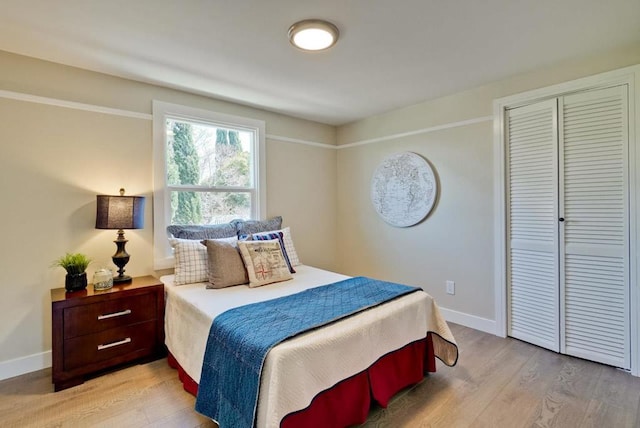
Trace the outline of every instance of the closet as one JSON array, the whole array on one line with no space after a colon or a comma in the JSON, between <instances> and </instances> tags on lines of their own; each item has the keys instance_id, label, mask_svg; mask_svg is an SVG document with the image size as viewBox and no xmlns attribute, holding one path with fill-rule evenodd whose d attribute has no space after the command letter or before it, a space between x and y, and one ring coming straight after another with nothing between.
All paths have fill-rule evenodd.
<instances>
[{"instance_id":1,"label":"closet","mask_svg":"<svg viewBox=\"0 0 640 428\"><path fill-rule=\"evenodd\" d=\"M614 86L576 92L524 105L506 109L504 119L506 182L506 241L507 319L508 335L555 351L627 369L631 366L630 326L629 241L630 230L629 207L629 99L627 83Z\"/></svg>"}]
</instances>

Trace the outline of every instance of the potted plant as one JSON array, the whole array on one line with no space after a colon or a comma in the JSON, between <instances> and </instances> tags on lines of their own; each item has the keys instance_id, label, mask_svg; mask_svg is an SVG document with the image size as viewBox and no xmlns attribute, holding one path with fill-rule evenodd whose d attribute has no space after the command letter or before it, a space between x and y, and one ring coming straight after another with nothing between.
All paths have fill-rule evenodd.
<instances>
[{"instance_id":1,"label":"potted plant","mask_svg":"<svg viewBox=\"0 0 640 428\"><path fill-rule=\"evenodd\" d=\"M65 269L67 273L65 279L65 287L67 291L76 291L85 289L87 286L87 280L86 269L92 260L85 255L80 253L66 253L66 254L53 262L53 267L61 267Z\"/></svg>"}]
</instances>

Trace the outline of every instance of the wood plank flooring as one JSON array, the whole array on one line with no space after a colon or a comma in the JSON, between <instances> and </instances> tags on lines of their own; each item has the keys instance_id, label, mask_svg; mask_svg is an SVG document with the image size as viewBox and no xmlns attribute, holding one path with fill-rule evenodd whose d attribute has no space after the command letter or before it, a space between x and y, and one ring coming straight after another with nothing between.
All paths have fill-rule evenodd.
<instances>
[{"instance_id":1,"label":"wood plank flooring","mask_svg":"<svg viewBox=\"0 0 640 428\"><path fill-rule=\"evenodd\" d=\"M363 428L384 427L541 427L640 427L640 379L617 369L558 354L512 339L503 339L458 325L450 324L461 351L459 364L451 369L438 362L438 372L430 375L420 384L400 392L386 409L374 408ZM167 366L166 359L133 366L92 379L77 387L53 393L50 368L0 382L0 427L216 427L214 423L193 410L195 399L183 390L175 371Z\"/></svg>"}]
</instances>

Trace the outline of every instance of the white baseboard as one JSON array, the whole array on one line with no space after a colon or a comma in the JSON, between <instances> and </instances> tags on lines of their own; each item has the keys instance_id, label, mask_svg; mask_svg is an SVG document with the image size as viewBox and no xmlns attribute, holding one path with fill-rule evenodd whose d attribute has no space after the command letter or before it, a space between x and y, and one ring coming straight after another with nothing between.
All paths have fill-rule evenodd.
<instances>
[{"instance_id":1,"label":"white baseboard","mask_svg":"<svg viewBox=\"0 0 640 428\"><path fill-rule=\"evenodd\" d=\"M471 328L495 335L496 333L496 321L472 315L441 307L440 310L446 320L458 324Z\"/></svg>"},{"instance_id":2,"label":"white baseboard","mask_svg":"<svg viewBox=\"0 0 640 428\"><path fill-rule=\"evenodd\" d=\"M50 351L40 353L31 355L1 362L0 363L0 380L6 379L46 368L51 367L52 363L52 352Z\"/></svg>"}]
</instances>

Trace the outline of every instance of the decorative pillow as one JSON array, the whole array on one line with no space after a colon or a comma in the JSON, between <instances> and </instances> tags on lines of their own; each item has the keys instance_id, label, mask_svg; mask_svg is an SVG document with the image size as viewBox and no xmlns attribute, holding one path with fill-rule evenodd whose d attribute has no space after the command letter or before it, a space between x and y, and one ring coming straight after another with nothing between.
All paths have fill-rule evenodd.
<instances>
[{"instance_id":1,"label":"decorative pillow","mask_svg":"<svg viewBox=\"0 0 640 428\"><path fill-rule=\"evenodd\" d=\"M239 241L238 246L247 271L250 282L249 286L253 288L268 284L293 279L284 259L280 244L277 239L269 241Z\"/></svg>"},{"instance_id":2,"label":"decorative pillow","mask_svg":"<svg viewBox=\"0 0 640 428\"><path fill-rule=\"evenodd\" d=\"M281 230L274 230L266 232L260 233L255 233L252 235L253 239L258 240L262 239L260 237L265 235L282 232L283 236L284 247L290 262L291 266L296 267L294 266L302 265L297 254L291 235L290 229L291 228L287 227Z\"/></svg>"},{"instance_id":3,"label":"decorative pillow","mask_svg":"<svg viewBox=\"0 0 640 428\"><path fill-rule=\"evenodd\" d=\"M207 249L199 241L185 239L171 238L169 241L174 250L174 254L175 262L174 267L175 285L182 285L191 283L204 282L208 281L208 270ZM220 241L233 242L237 241L237 237L233 237L221 239Z\"/></svg>"},{"instance_id":4,"label":"decorative pillow","mask_svg":"<svg viewBox=\"0 0 640 428\"><path fill-rule=\"evenodd\" d=\"M225 224L203 225L171 225L167 227L167 232L175 238L196 240L215 239L225 238L237 236L236 229L236 225L229 223L223 223Z\"/></svg>"},{"instance_id":5,"label":"decorative pillow","mask_svg":"<svg viewBox=\"0 0 640 428\"><path fill-rule=\"evenodd\" d=\"M206 248L201 245L199 241L173 238L168 240L174 250L175 263L174 267L175 285L182 285L190 283L202 282L207 281L208 277L207 258Z\"/></svg>"},{"instance_id":6,"label":"decorative pillow","mask_svg":"<svg viewBox=\"0 0 640 428\"><path fill-rule=\"evenodd\" d=\"M230 223L235 224L236 228L236 232L238 236L245 234L248 235L261 232L272 231L280 229L282 224L282 216L278 216L268 220L234 220Z\"/></svg>"},{"instance_id":7,"label":"decorative pillow","mask_svg":"<svg viewBox=\"0 0 640 428\"><path fill-rule=\"evenodd\" d=\"M296 273L295 269L292 266L289 258L287 253L283 238L283 232L278 232L276 233L267 233L259 234L255 235L255 240L259 240L263 241L276 239L279 241L285 261L287 264L290 273ZM254 234L251 238L253 239Z\"/></svg>"},{"instance_id":8,"label":"decorative pillow","mask_svg":"<svg viewBox=\"0 0 640 428\"><path fill-rule=\"evenodd\" d=\"M237 240L230 242L224 242L224 240L205 240L201 242L206 248L208 263L208 283L206 288L212 289L216 289L249 283L249 278L238 249Z\"/></svg>"}]
</instances>

